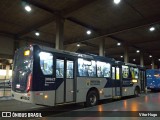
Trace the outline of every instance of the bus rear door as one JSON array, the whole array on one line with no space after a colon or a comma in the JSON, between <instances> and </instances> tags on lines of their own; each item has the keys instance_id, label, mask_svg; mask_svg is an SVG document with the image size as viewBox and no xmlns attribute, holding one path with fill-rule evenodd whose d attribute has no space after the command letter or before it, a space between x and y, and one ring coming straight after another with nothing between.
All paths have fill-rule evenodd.
<instances>
[{"instance_id":1,"label":"bus rear door","mask_svg":"<svg viewBox=\"0 0 160 120\"><path fill-rule=\"evenodd\" d=\"M73 59L68 58L64 57L58 57L56 60L56 84L61 84L56 90L56 104L61 104L65 103L74 102L75 100L75 91L74 93L75 89L75 60Z\"/></svg>"}]
</instances>

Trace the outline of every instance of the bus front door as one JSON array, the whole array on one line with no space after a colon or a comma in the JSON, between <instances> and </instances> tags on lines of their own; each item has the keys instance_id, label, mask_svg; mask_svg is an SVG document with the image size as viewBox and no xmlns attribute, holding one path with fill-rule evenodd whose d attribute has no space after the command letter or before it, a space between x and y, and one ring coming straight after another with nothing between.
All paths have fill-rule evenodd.
<instances>
[{"instance_id":1,"label":"bus front door","mask_svg":"<svg viewBox=\"0 0 160 120\"><path fill-rule=\"evenodd\" d=\"M121 71L121 70L122 69L117 66L112 66L112 94L113 98L121 97L122 93L121 92L121 73L120 75Z\"/></svg>"},{"instance_id":2,"label":"bus front door","mask_svg":"<svg viewBox=\"0 0 160 120\"><path fill-rule=\"evenodd\" d=\"M74 89L75 89L74 85L75 83L74 79L75 73L75 61L72 59L63 58L62 60L62 58L58 58L57 60L56 58L56 83L61 85L56 89L56 104L61 104L65 103L74 102L75 100L75 94Z\"/></svg>"}]
</instances>

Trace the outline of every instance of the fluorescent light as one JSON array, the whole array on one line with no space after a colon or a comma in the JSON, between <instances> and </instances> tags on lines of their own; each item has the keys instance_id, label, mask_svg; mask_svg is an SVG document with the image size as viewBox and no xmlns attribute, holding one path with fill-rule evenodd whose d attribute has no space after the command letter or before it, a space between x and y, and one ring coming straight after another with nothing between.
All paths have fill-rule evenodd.
<instances>
[{"instance_id":1,"label":"fluorescent light","mask_svg":"<svg viewBox=\"0 0 160 120\"><path fill-rule=\"evenodd\" d=\"M89 30L86 32L89 36L91 33L91 31Z\"/></svg>"},{"instance_id":2,"label":"fluorescent light","mask_svg":"<svg viewBox=\"0 0 160 120\"><path fill-rule=\"evenodd\" d=\"M155 30L155 27L150 27L150 29L149 29L151 32Z\"/></svg>"},{"instance_id":3,"label":"fluorescent light","mask_svg":"<svg viewBox=\"0 0 160 120\"><path fill-rule=\"evenodd\" d=\"M139 50L135 51L138 53L141 51Z\"/></svg>"},{"instance_id":4,"label":"fluorescent light","mask_svg":"<svg viewBox=\"0 0 160 120\"><path fill-rule=\"evenodd\" d=\"M41 34L39 32L35 32L35 35L38 36Z\"/></svg>"},{"instance_id":5,"label":"fluorescent light","mask_svg":"<svg viewBox=\"0 0 160 120\"><path fill-rule=\"evenodd\" d=\"M31 11L31 7L28 5L26 5L25 8L26 11L29 12Z\"/></svg>"},{"instance_id":6,"label":"fluorescent light","mask_svg":"<svg viewBox=\"0 0 160 120\"><path fill-rule=\"evenodd\" d=\"M120 46L122 44L118 42L117 45L118 46Z\"/></svg>"},{"instance_id":7,"label":"fluorescent light","mask_svg":"<svg viewBox=\"0 0 160 120\"><path fill-rule=\"evenodd\" d=\"M121 0L114 0L115 5L116 4L119 4Z\"/></svg>"}]
</instances>

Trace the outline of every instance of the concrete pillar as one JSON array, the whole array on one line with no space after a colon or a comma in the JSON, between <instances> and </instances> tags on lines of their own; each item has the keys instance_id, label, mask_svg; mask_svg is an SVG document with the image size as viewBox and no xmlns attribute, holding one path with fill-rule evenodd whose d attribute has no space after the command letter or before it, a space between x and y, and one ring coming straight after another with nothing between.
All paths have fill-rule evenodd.
<instances>
[{"instance_id":1,"label":"concrete pillar","mask_svg":"<svg viewBox=\"0 0 160 120\"><path fill-rule=\"evenodd\" d=\"M59 17L57 17L56 20L56 39L55 48L58 49L63 49L64 33L64 19L63 19Z\"/></svg>"},{"instance_id":2,"label":"concrete pillar","mask_svg":"<svg viewBox=\"0 0 160 120\"><path fill-rule=\"evenodd\" d=\"M102 39L99 44L99 56L105 56L104 52L105 48L105 39Z\"/></svg>"},{"instance_id":3,"label":"concrete pillar","mask_svg":"<svg viewBox=\"0 0 160 120\"><path fill-rule=\"evenodd\" d=\"M152 61L151 65L152 63L151 68L154 69L155 67L154 59L152 57Z\"/></svg>"},{"instance_id":4,"label":"concrete pillar","mask_svg":"<svg viewBox=\"0 0 160 120\"><path fill-rule=\"evenodd\" d=\"M142 52L140 55L140 66L144 66L144 57Z\"/></svg>"},{"instance_id":5,"label":"concrete pillar","mask_svg":"<svg viewBox=\"0 0 160 120\"><path fill-rule=\"evenodd\" d=\"M6 77L4 78L9 79L9 75L10 65L6 65Z\"/></svg>"},{"instance_id":6,"label":"concrete pillar","mask_svg":"<svg viewBox=\"0 0 160 120\"><path fill-rule=\"evenodd\" d=\"M128 51L128 46L126 44L124 47L124 62L128 63L129 62Z\"/></svg>"}]
</instances>

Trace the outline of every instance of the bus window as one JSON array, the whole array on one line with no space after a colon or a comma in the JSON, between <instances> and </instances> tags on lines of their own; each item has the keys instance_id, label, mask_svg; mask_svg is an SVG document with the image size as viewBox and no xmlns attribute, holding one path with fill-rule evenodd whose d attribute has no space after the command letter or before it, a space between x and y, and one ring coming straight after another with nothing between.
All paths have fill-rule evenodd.
<instances>
[{"instance_id":1,"label":"bus window","mask_svg":"<svg viewBox=\"0 0 160 120\"><path fill-rule=\"evenodd\" d=\"M108 63L97 61L97 76L100 77L110 77L110 64Z\"/></svg>"},{"instance_id":2,"label":"bus window","mask_svg":"<svg viewBox=\"0 0 160 120\"><path fill-rule=\"evenodd\" d=\"M64 60L58 59L56 61L56 78L64 78Z\"/></svg>"},{"instance_id":3,"label":"bus window","mask_svg":"<svg viewBox=\"0 0 160 120\"><path fill-rule=\"evenodd\" d=\"M112 67L112 79L115 79L115 67Z\"/></svg>"},{"instance_id":4,"label":"bus window","mask_svg":"<svg viewBox=\"0 0 160 120\"><path fill-rule=\"evenodd\" d=\"M91 63L91 64L88 69L88 73L90 77L96 77L96 62L92 60Z\"/></svg>"},{"instance_id":5,"label":"bus window","mask_svg":"<svg viewBox=\"0 0 160 120\"><path fill-rule=\"evenodd\" d=\"M88 77L90 72L90 70L92 66L92 62L90 61L79 58L78 61L78 70L79 76L81 76ZM94 66L94 65L93 64L93 66Z\"/></svg>"},{"instance_id":6,"label":"bus window","mask_svg":"<svg viewBox=\"0 0 160 120\"><path fill-rule=\"evenodd\" d=\"M122 76L123 78L127 78L138 79L139 77L139 73L138 68L131 67L127 66L122 66Z\"/></svg>"},{"instance_id":7,"label":"bus window","mask_svg":"<svg viewBox=\"0 0 160 120\"><path fill-rule=\"evenodd\" d=\"M122 66L122 77L125 78L129 78L129 67L127 66Z\"/></svg>"},{"instance_id":8,"label":"bus window","mask_svg":"<svg viewBox=\"0 0 160 120\"><path fill-rule=\"evenodd\" d=\"M119 80L120 78L120 72L118 67L116 67L116 80Z\"/></svg>"},{"instance_id":9,"label":"bus window","mask_svg":"<svg viewBox=\"0 0 160 120\"><path fill-rule=\"evenodd\" d=\"M130 67L130 69L131 75L133 79L138 79L139 77L139 73L138 68L136 68Z\"/></svg>"},{"instance_id":10,"label":"bus window","mask_svg":"<svg viewBox=\"0 0 160 120\"><path fill-rule=\"evenodd\" d=\"M67 75L66 74L67 78L73 78L73 61L71 61L67 60L67 71L66 73Z\"/></svg>"},{"instance_id":11,"label":"bus window","mask_svg":"<svg viewBox=\"0 0 160 120\"><path fill-rule=\"evenodd\" d=\"M53 55L50 53L44 52L42 52L39 54L40 58L40 66L42 71L44 75L52 75L53 73Z\"/></svg>"}]
</instances>

